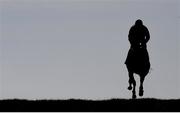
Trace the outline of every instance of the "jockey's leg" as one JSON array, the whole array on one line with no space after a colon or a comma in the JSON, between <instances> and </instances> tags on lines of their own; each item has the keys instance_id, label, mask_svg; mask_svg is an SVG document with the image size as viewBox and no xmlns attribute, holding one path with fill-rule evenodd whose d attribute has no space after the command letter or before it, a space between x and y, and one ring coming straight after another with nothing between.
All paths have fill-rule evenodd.
<instances>
[{"instance_id":1,"label":"jockey's leg","mask_svg":"<svg viewBox=\"0 0 180 113\"><path fill-rule=\"evenodd\" d=\"M143 96L143 92L144 92L143 88L143 84L145 77L146 76L141 75L140 78L140 83L139 92L139 96Z\"/></svg>"}]
</instances>

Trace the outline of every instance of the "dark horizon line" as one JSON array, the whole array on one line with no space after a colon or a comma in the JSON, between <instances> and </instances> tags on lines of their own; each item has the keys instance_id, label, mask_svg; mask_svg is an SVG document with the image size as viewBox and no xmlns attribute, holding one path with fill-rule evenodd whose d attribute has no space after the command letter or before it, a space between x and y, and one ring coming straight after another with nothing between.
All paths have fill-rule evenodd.
<instances>
[{"instance_id":1,"label":"dark horizon line","mask_svg":"<svg viewBox=\"0 0 180 113\"><path fill-rule=\"evenodd\" d=\"M50 111L49 112L55 111L70 112L81 112L79 111L88 112L96 112L100 111L101 112L105 112L109 111L110 112L122 111L126 112L125 111L131 112L134 111L138 112L143 111L143 112L150 111L162 111L160 112L167 111L180 111L180 107L177 106L180 105L180 99L173 99L166 100L151 98L130 99L117 99L113 98L115 99L99 100L86 100L78 99L58 100L26 100L14 99L4 100L0 100L0 107L1 105L0 111L4 111L15 112L13 111L21 112L19 111L28 112L28 111L31 112L37 111L44 112Z\"/></svg>"},{"instance_id":2,"label":"dark horizon line","mask_svg":"<svg viewBox=\"0 0 180 113\"><path fill-rule=\"evenodd\" d=\"M91 99L77 98L71 98L65 99L61 98L57 99L51 99L47 98L46 100L46 98L42 99L27 99L23 98L25 99L21 98L14 98L4 99L0 99L0 101L8 101L12 100L27 101L62 101L73 100L88 101L104 101L119 100L164 100L162 101L167 100L165 101L172 100L179 100L180 102L180 98L173 98L165 99L167 98L161 99L163 98L156 98L150 97L148 98L139 98L135 99L129 98L114 98L100 99Z\"/></svg>"}]
</instances>

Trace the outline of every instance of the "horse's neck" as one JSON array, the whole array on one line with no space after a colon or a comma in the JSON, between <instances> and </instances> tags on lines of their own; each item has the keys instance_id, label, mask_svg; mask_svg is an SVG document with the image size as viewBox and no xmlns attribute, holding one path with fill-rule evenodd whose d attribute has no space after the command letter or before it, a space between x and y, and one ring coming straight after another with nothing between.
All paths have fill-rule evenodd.
<instances>
[{"instance_id":1,"label":"horse's neck","mask_svg":"<svg viewBox=\"0 0 180 113\"><path fill-rule=\"evenodd\" d=\"M131 46L131 50L132 49L136 51L142 50L146 50L146 46L142 46L138 45L140 46Z\"/></svg>"}]
</instances>

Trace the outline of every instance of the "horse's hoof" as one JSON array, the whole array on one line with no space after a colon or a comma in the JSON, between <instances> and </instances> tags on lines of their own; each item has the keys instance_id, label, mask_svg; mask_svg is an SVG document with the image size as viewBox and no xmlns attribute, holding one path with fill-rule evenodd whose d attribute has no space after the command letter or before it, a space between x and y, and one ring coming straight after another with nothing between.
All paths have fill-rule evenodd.
<instances>
[{"instance_id":1,"label":"horse's hoof","mask_svg":"<svg viewBox=\"0 0 180 113\"><path fill-rule=\"evenodd\" d=\"M139 95L139 96L143 96L144 91L141 89L140 88Z\"/></svg>"},{"instance_id":2,"label":"horse's hoof","mask_svg":"<svg viewBox=\"0 0 180 113\"><path fill-rule=\"evenodd\" d=\"M132 99L136 99L136 95L134 95L133 94Z\"/></svg>"},{"instance_id":3,"label":"horse's hoof","mask_svg":"<svg viewBox=\"0 0 180 113\"><path fill-rule=\"evenodd\" d=\"M132 90L132 86L130 86L129 85L128 90Z\"/></svg>"}]
</instances>

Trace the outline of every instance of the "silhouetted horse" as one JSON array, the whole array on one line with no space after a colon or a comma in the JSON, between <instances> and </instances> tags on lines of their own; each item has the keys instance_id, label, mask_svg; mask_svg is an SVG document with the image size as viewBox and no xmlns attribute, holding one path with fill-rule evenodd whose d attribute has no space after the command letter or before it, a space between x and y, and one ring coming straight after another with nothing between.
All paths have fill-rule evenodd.
<instances>
[{"instance_id":1,"label":"silhouetted horse","mask_svg":"<svg viewBox=\"0 0 180 113\"><path fill-rule=\"evenodd\" d=\"M144 26L142 20L138 19L137 21L136 19L135 25L133 25L130 29L128 37L129 41L131 45L131 47L128 53L127 59L126 59L125 63L127 67L129 74L129 85L128 89L131 90L133 84L133 88L132 93L133 93L132 98L136 98L136 93L135 89L136 85L136 82L133 75L135 73L139 75L140 77L140 81L139 96L143 96L143 83L146 75L148 74L150 67L149 57L148 52L146 48L146 45L150 38L150 35L148 30L146 26Z\"/></svg>"},{"instance_id":2,"label":"silhouetted horse","mask_svg":"<svg viewBox=\"0 0 180 113\"><path fill-rule=\"evenodd\" d=\"M136 82L134 78L134 73L139 75L140 79L139 96L143 96L143 83L145 78L149 71L150 67L149 57L146 47L146 45L144 45L140 43L140 44L130 48L130 50L129 50L127 58L125 63L127 67L129 75L129 85L128 89L131 90L132 90L132 98L136 98L136 89L135 91L136 86ZM133 88L133 90L131 89ZM132 86L133 84L133 87Z\"/></svg>"}]
</instances>

